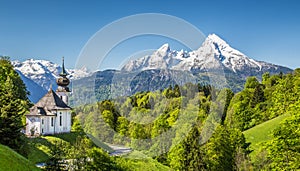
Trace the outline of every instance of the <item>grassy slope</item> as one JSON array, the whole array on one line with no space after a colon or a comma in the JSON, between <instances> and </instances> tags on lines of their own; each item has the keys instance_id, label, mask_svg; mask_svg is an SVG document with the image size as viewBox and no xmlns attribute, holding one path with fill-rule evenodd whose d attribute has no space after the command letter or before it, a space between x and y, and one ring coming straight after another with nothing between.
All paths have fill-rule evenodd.
<instances>
[{"instance_id":1,"label":"grassy slope","mask_svg":"<svg viewBox=\"0 0 300 171\"><path fill-rule=\"evenodd\" d=\"M117 157L116 160L118 163L122 163L121 165L129 170L136 171L141 171L139 170L148 171L168 171L173 170L168 167L151 158L152 157L148 157L141 153L137 151L133 151L133 152L120 158L121 157Z\"/></svg>"},{"instance_id":2,"label":"grassy slope","mask_svg":"<svg viewBox=\"0 0 300 171\"><path fill-rule=\"evenodd\" d=\"M251 154L252 156L256 153L259 148L260 143L264 142L271 139L271 134L274 129L279 126L279 123L283 120L289 116L290 115L284 114L286 115L282 115L270 120L265 122L250 129L243 132L248 142L251 142L251 146L249 147L254 150Z\"/></svg>"},{"instance_id":3,"label":"grassy slope","mask_svg":"<svg viewBox=\"0 0 300 171\"><path fill-rule=\"evenodd\" d=\"M168 167L164 165L153 159L133 159L123 158L120 158L116 159L117 163L122 163L121 166L127 170L134 171L168 171L173 170Z\"/></svg>"},{"instance_id":4,"label":"grassy slope","mask_svg":"<svg viewBox=\"0 0 300 171\"><path fill-rule=\"evenodd\" d=\"M34 163L38 163L46 161L49 157L48 154L49 150L49 146L51 146L53 141L59 139L71 144L75 143L78 134L74 133L69 133L71 134L61 134L53 136L43 136L38 138L30 139L31 143L32 143L29 156L29 160ZM151 158L149 158L141 157L141 154L137 152L134 152L129 155L123 158L124 157L117 157L115 161L123 163L121 165L129 169L130 170L135 170L156 171L164 171L170 170L170 168L162 164ZM108 146L102 142L98 141L92 137L91 137L94 141L94 143L107 151L112 151L112 149ZM137 159L134 158L139 158Z\"/></svg>"},{"instance_id":5,"label":"grassy slope","mask_svg":"<svg viewBox=\"0 0 300 171\"><path fill-rule=\"evenodd\" d=\"M28 157L31 162L36 163L44 162L49 158L48 154L49 150L49 148L53 143L56 140L61 140L67 143L73 144L75 143L77 138L80 135L77 133L71 133L67 134L60 134L52 136L43 136L36 138L31 139L29 140L31 143L30 152ZM96 145L109 152L113 150L112 149L104 143L98 141L94 143L96 144Z\"/></svg>"},{"instance_id":6,"label":"grassy slope","mask_svg":"<svg viewBox=\"0 0 300 171\"><path fill-rule=\"evenodd\" d=\"M8 147L4 146L0 144L0 170L6 171L10 170L17 171L30 171L41 170L37 168L36 168L34 164L33 164L25 158L19 154Z\"/></svg>"},{"instance_id":7,"label":"grassy slope","mask_svg":"<svg viewBox=\"0 0 300 171\"><path fill-rule=\"evenodd\" d=\"M107 152L112 152L115 151L106 144L102 142L96 138L89 134L88 133L88 137L92 140L94 144L103 149Z\"/></svg>"}]
</instances>

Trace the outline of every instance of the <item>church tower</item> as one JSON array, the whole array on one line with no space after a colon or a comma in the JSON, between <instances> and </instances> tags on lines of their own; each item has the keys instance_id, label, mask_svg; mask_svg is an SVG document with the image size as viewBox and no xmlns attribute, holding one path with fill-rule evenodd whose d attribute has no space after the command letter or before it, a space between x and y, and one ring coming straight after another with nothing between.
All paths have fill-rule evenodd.
<instances>
[{"instance_id":1,"label":"church tower","mask_svg":"<svg viewBox=\"0 0 300 171\"><path fill-rule=\"evenodd\" d=\"M64 57L62 60L62 70L59 76L60 76L56 81L58 87L55 93L51 88L35 105L30 108L30 113L26 115L26 135L30 136L49 135L57 134L62 133L67 133L71 132L72 119L71 114L71 107L68 106L68 94L70 91L68 85L70 84L70 80L67 77L67 73L65 69L64 62Z\"/></svg>"},{"instance_id":2,"label":"church tower","mask_svg":"<svg viewBox=\"0 0 300 171\"><path fill-rule=\"evenodd\" d=\"M60 74L58 75L60 76L56 81L56 82L58 86L57 91L56 89L56 94L60 97L63 102L68 105L68 94L70 91L68 85L70 84L70 80L67 77L68 74L65 69L64 64L64 56L62 59L62 70Z\"/></svg>"}]
</instances>

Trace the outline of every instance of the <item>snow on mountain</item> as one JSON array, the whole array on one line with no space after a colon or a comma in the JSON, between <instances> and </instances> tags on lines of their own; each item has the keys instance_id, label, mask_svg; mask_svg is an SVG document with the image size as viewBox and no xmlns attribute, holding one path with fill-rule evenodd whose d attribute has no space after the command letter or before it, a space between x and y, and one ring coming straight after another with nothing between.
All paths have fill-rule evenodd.
<instances>
[{"instance_id":1,"label":"snow on mountain","mask_svg":"<svg viewBox=\"0 0 300 171\"><path fill-rule=\"evenodd\" d=\"M17 71L24 83L27 89L30 93L28 97L30 101L34 103L38 102L38 101L47 91L42 87L36 83L32 80L23 75L20 71L17 70Z\"/></svg>"},{"instance_id":2,"label":"snow on mountain","mask_svg":"<svg viewBox=\"0 0 300 171\"><path fill-rule=\"evenodd\" d=\"M247 66L251 68L255 68L259 71L261 71L262 67L262 65L258 62L253 59L251 59L242 53L235 49L234 49L223 40L221 38L214 34L208 36L208 37L202 46L211 46L211 47L216 58L220 60L224 66L231 69L235 72L243 70L243 67Z\"/></svg>"},{"instance_id":3,"label":"snow on mountain","mask_svg":"<svg viewBox=\"0 0 300 171\"><path fill-rule=\"evenodd\" d=\"M21 72L24 76L32 80L39 85L45 89L43 90L49 90L51 84L55 90L57 86L56 84L56 80L60 73L62 69L60 65L44 60L39 60L29 59L27 60L22 62L16 61L12 61L12 64L16 70ZM66 69L69 75L67 76L71 79L78 79L90 75L86 68L83 68L78 70L76 69Z\"/></svg>"},{"instance_id":4,"label":"snow on mountain","mask_svg":"<svg viewBox=\"0 0 300 171\"><path fill-rule=\"evenodd\" d=\"M80 69L66 69L69 75L68 77L72 80L76 80L81 78L86 77L92 74L86 69L88 68L84 67Z\"/></svg>"},{"instance_id":5,"label":"snow on mountain","mask_svg":"<svg viewBox=\"0 0 300 171\"><path fill-rule=\"evenodd\" d=\"M189 52L170 50L169 44L165 44L151 55L140 58L135 60L131 60L123 66L122 71L135 72L152 69L165 69L180 70L191 71L200 70L223 69L228 69L236 73L241 72L245 72L246 70L250 70L254 72L258 72L265 71L271 68L273 68L275 71L277 66L264 62L257 61L248 57L244 54L237 50L231 47L231 46L218 36L214 34L210 34L205 40L199 49Z\"/></svg>"},{"instance_id":6,"label":"snow on mountain","mask_svg":"<svg viewBox=\"0 0 300 171\"><path fill-rule=\"evenodd\" d=\"M226 71L226 74L233 75L238 79L244 79L249 76L254 76L261 77L262 73L269 72L273 74L281 72L285 73L293 71L288 68L264 62L254 60L237 50L233 48L227 43L215 34L210 34L205 40L199 49L188 52L183 50L177 51L170 48L169 44L165 44L151 54L138 59L131 60L124 65L120 72L129 75L128 73L121 71L133 72L142 72L146 75L154 78L150 79L139 77L137 78L141 80L146 79L142 84L136 85L137 87L133 90L150 90L148 89L140 89L139 85L149 85L147 81L152 80L156 80L151 82L158 84L152 86L153 90L161 85L161 81L166 83L170 81L171 75L175 76L179 73L191 73L185 71L192 71L193 77L204 71L219 71L220 69ZM26 85L28 90L32 93L32 97L29 97L33 102L44 94L44 91L48 90L51 84L55 90L57 88L56 80L62 69L60 65L44 60L36 60L30 59L22 62L16 61L12 61L14 68L18 71ZM74 80L90 76L93 74L88 72L86 68L80 69L67 69L68 75L69 78ZM106 80L111 80L114 74L104 74L103 79ZM123 81L132 80L125 76L127 75L122 75ZM109 81L104 81L104 83L111 82ZM166 70L172 70L172 73ZM104 71L99 73L108 73ZM40 91L39 85L42 89ZM122 86L124 83L120 83Z\"/></svg>"},{"instance_id":7,"label":"snow on mountain","mask_svg":"<svg viewBox=\"0 0 300 171\"><path fill-rule=\"evenodd\" d=\"M172 63L172 54L170 51L170 49L169 44L165 44L162 46L150 56L149 55L142 58L140 58L136 60L130 60L123 68L123 70L130 71L143 70L158 69L167 69L170 64L171 61Z\"/></svg>"}]
</instances>

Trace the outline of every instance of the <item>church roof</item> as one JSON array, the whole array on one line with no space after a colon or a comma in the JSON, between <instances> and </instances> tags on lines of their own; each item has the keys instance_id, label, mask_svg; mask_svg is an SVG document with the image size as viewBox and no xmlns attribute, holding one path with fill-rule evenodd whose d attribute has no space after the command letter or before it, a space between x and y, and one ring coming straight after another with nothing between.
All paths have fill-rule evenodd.
<instances>
[{"instance_id":1,"label":"church roof","mask_svg":"<svg viewBox=\"0 0 300 171\"><path fill-rule=\"evenodd\" d=\"M54 110L65 109L71 109L71 107L70 107L51 89L50 89L47 94L38 101L30 110L30 114L27 115L54 115L54 114L50 112Z\"/></svg>"}]
</instances>

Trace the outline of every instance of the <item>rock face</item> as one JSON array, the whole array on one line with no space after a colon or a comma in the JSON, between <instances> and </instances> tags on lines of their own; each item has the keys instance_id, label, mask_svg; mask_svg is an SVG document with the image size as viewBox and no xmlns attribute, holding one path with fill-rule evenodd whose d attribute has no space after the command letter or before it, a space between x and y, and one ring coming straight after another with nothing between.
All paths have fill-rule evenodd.
<instances>
[{"instance_id":1,"label":"rock face","mask_svg":"<svg viewBox=\"0 0 300 171\"><path fill-rule=\"evenodd\" d=\"M132 72L138 72L151 69L165 69L186 71L199 72L217 70L222 69L226 71L230 71L234 73L238 74L244 78L248 76L255 75L255 76L267 71L272 73L281 71L286 72L292 71L288 68L264 62L254 60L248 57L244 54L237 50L233 48L223 40L215 34L212 34L208 36L199 49L189 52L170 50L169 44L165 44L155 52L151 55L138 59L129 61L122 69L123 71Z\"/></svg>"}]
</instances>

